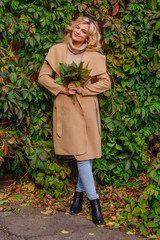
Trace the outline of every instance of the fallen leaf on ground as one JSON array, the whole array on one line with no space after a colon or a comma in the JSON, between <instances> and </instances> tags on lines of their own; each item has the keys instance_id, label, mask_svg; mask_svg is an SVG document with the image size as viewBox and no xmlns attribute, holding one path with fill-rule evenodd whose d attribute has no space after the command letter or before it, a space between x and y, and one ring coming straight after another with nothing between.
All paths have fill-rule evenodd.
<instances>
[{"instance_id":1,"label":"fallen leaf on ground","mask_svg":"<svg viewBox=\"0 0 160 240\"><path fill-rule=\"evenodd\" d=\"M48 210L46 211L41 211L41 214L47 215L52 213L54 211L52 210Z\"/></svg>"},{"instance_id":2,"label":"fallen leaf on ground","mask_svg":"<svg viewBox=\"0 0 160 240\"><path fill-rule=\"evenodd\" d=\"M94 235L94 233L89 233L89 235Z\"/></svg>"},{"instance_id":3,"label":"fallen leaf on ground","mask_svg":"<svg viewBox=\"0 0 160 240\"><path fill-rule=\"evenodd\" d=\"M105 224L110 227L114 226L114 222L109 221L109 222Z\"/></svg>"},{"instance_id":4,"label":"fallen leaf on ground","mask_svg":"<svg viewBox=\"0 0 160 240\"><path fill-rule=\"evenodd\" d=\"M62 230L61 233L66 234L70 233L68 232L70 231Z\"/></svg>"},{"instance_id":5,"label":"fallen leaf on ground","mask_svg":"<svg viewBox=\"0 0 160 240\"><path fill-rule=\"evenodd\" d=\"M16 214L20 213L20 209L16 209L14 210Z\"/></svg>"},{"instance_id":6,"label":"fallen leaf on ground","mask_svg":"<svg viewBox=\"0 0 160 240\"><path fill-rule=\"evenodd\" d=\"M4 201L0 201L0 205L4 204Z\"/></svg>"},{"instance_id":7,"label":"fallen leaf on ground","mask_svg":"<svg viewBox=\"0 0 160 240\"><path fill-rule=\"evenodd\" d=\"M0 193L0 199L1 201L4 197L4 193Z\"/></svg>"},{"instance_id":8,"label":"fallen leaf on ground","mask_svg":"<svg viewBox=\"0 0 160 240\"><path fill-rule=\"evenodd\" d=\"M52 213L52 215L56 214L56 210L55 209Z\"/></svg>"},{"instance_id":9,"label":"fallen leaf on ground","mask_svg":"<svg viewBox=\"0 0 160 240\"><path fill-rule=\"evenodd\" d=\"M32 182L28 184L28 190L32 191L32 193L35 189L35 184Z\"/></svg>"},{"instance_id":10,"label":"fallen leaf on ground","mask_svg":"<svg viewBox=\"0 0 160 240\"><path fill-rule=\"evenodd\" d=\"M87 218L88 220L92 220L91 216L87 216Z\"/></svg>"},{"instance_id":11,"label":"fallen leaf on ground","mask_svg":"<svg viewBox=\"0 0 160 240\"><path fill-rule=\"evenodd\" d=\"M135 232L129 231L126 233L130 235L137 234Z\"/></svg>"}]
</instances>

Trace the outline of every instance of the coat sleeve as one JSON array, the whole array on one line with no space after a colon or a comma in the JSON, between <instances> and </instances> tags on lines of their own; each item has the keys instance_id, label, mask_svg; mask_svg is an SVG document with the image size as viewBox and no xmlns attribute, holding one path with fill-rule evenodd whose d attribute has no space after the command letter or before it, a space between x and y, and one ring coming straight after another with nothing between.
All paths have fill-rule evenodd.
<instances>
[{"instance_id":1,"label":"coat sleeve","mask_svg":"<svg viewBox=\"0 0 160 240\"><path fill-rule=\"evenodd\" d=\"M85 87L81 87L81 85L78 89L77 92L83 96L96 95L97 95L110 89L111 87L111 82L108 74L107 73L103 73L97 76L97 82L94 83L86 86Z\"/></svg>"},{"instance_id":2,"label":"coat sleeve","mask_svg":"<svg viewBox=\"0 0 160 240\"><path fill-rule=\"evenodd\" d=\"M58 95L59 92L64 89L64 86L58 84L53 81L55 80L51 77L53 72L53 71L48 62L45 60L40 71L38 79L38 82L42 85L52 93L55 95Z\"/></svg>"}]
</instances>

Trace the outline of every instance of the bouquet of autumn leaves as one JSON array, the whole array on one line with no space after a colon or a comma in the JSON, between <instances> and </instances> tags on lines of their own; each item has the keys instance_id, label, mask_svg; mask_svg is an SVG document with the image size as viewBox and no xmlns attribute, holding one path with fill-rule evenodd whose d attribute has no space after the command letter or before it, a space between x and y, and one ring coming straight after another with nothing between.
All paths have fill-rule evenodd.
<instances>
[{"instance_id":1,"label":"bouquet of autumn leaves","mask_svg":"<svg viewBox=\"0 0 160 240\"><path fill-rule=\"evenodd\" d=\"M54 82L58 84L63 85L67 87L70 82L74 82L78 87L81 83L82 87L84 83L89 79L89 75L91 71L92 70L88 70L88 66L84 67L83 66L84 62L80 62L79 67L75 62L71 62L73 63L69 65L68 64L60 63L59 65L60 73L60 77L55 79Z\"/></svg>"}]
</instances>

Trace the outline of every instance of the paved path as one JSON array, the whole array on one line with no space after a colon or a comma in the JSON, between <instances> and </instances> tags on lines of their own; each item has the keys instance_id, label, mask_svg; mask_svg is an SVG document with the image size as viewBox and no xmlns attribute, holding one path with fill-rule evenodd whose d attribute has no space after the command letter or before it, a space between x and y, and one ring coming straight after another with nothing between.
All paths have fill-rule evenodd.
<instances>
[{"instance_id":1,"label":"paved path","mask_svg":"<svg viewBox=\"0 0 160 240\"><path fill-rule=\"evenodd\" d=\"M99 227L95 226L95 224L88 220L84 216L80 215L76 215L72 216L63 212L57 211L55 215L45 215L41 214L41 208L35 208L28 206L30 207L19 207L21 211L17 214L14 212L0 212L0 240L145 240L148 238L145 238L133 235L127 235L126 233L119 230L112 230L108 228L104 227Z\"/></svg>"}]
</instances>

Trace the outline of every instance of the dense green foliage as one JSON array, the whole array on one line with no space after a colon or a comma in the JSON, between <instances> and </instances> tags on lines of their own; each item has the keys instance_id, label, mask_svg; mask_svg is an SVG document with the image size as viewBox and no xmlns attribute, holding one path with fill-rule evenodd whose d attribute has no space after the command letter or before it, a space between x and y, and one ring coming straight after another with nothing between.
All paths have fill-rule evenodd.
<instances>
[{"instance_id":1,"label":"dense green foliage","mask_svg":"<svg viewBox=\"0 0 160 240\"><path fill-rule=\"evenodd\" d=\"M160 68L159 55L160 57L159 33L160 23L158 19L160 16L159 12L153 11L149 8L147 9L145 4L130 3L125 9L121 9L121 15L122 19L114 19L110 16L105 24L104 37L104 51L107 57L107 65L113 81L112 89L106 94L108 99L102 97L100 101L102 122L102 127L103 151L106 161L101 161L104 163L100 168L104 165L117 179L117 175L127 181L130 176L136 175L149 164L150 157L157 154L154 151L159 140L159 117L160 107L159 102ZM113 179L112 174L110 178L107 171L106 177L102 175L101 179L108 183Z\"/></svg>"},{"instance_id":2,"label":"dense green foliage","mask_svg":"<svg viewBox=\"0 0 160 240\"><path fill-rule=\"evenodd\" d=\"M64 29L73 17L84 14L91 17L98 22L103 36L103 52L107 59L107 66L112 82L112 89L99 97L102 123L102 142L103 158L94 162L94 173L98 182L104 185L114 184L118 186L125 184L132 184L129 180L143 172L149 175L150 183L145 190L138 203L133 202L129 203L119 219L120 223L136 224L140 229L142 235L152 234L145 229L150 228L159 236L160 219L158 218L160 210L159 202L160 198L160 168L158 156L159 152L159 119L160 105L159 98L160 76L160 2L155 0L139 1L103 1L79 0L37 1L2 0L0 4L0 34L1 38L0 45L0 54L1 58L0 69L0 120L5 121L10 121L10 127L0 130L1 141L0 158L0 174L4 175L4 170L11 169L18 177L28 173L36 183L51 191L53 196L58 197L66 187L70 173L68 166L63 164L54 153L52 139L52 108L53 96L46 90L37 84L38 73L48 50L52 45L62 41ZM132 217L137 217L137 223L133 223Z\"/></svg>"}]
</instances>

